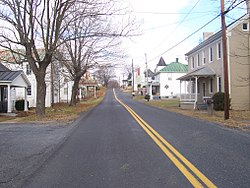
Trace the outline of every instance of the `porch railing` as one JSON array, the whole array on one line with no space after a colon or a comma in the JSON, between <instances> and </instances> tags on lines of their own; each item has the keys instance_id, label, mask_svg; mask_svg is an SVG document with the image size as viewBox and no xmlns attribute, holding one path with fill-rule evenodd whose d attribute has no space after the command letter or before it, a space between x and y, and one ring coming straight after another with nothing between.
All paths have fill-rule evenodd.
<instances>
[{"instance_id":1,"label":"porch railing","mask_svg":"<svg viewBox=\"0 0 250 188\"><path fill-rule=\"evenodd\" d=\"M195 94L193 93L191 94L181 94L180 97L180 101L183 102L195 102Z\"/></svg>"}]
</instances>

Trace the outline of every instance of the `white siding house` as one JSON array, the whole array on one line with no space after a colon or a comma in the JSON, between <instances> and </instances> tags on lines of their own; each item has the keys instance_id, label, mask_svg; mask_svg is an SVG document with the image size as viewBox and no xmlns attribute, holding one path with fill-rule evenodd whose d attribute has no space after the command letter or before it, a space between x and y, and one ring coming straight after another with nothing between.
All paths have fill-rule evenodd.
<instances>
[{"instance_id":1,"label":"white siding house","mask_svg":"<svg viewBox=\"0 0 250 188\"><path fill-rule=\"evenodd\" d=\"M183 64L179 62L177 57L176 62L173 62L167 65L156 73L154 77L155 77L153 83L153 95L157 95L161 97L162 98L168 98L179 97L180 95L180 88L181 88L179 80L176 79L186 74L188 70L188 65ZM184 83L180 83L182 84L182 88L185 88Z\"/></svg>"}]
</instances>

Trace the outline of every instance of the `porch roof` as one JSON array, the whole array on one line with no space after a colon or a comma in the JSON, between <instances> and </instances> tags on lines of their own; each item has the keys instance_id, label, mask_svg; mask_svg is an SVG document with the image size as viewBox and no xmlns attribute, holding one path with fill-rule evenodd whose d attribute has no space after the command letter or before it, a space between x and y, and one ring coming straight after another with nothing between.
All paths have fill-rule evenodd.
<instances>
[{"instance_id":1,"label":"porch roof","mask_svg":"<svg viewBox=\"0 0 250 188\"><path fill-rule=\"evenodd\" d=\"M31 84L28 79L24 74L23 71L0 71L0 85L5 85L7 83L11 85L12 86L19 87L23 87L31 85Z\"/></svg>"},{"instance_id":2,"label":"porch roof","mask_svg":"<svg viewBox=\"0 0 250 188\"><path fill-rule=\"evenodd\" d=\"M182 80L180 81L188 80L192 79L196 77L211 77L216 75L215 71L212 69L206 66L204 67L202 67L194 70L179 78L176 80Z\"/></svg>"}]
</instances>

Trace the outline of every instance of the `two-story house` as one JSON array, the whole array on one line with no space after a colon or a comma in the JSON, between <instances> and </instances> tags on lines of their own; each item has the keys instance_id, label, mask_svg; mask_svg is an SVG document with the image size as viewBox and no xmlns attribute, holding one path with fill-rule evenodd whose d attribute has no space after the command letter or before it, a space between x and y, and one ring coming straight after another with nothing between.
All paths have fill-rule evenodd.
<instances>
[{"instance_id":1,"label":"two-story house","mask_svg":"<svg viewBox=\"0 0 250 188\"><path fill-rule=\"evenodd\" d=\"M182 89L182 93L180 103L182 107L191 107L196 108L198 103L203 103L205 99L213 96L217 92L224 91L224 77L222 41L222 31L220 31L210 36L205 35L204 41L187 53L185 54L188 59L188 73L184 76L180 77L179 80L187 85L189 89ZM250 54L249 15L247 14L234 22L227 26L226 33L227 37L228 57L228 67L229 73L228 77L229 83L229 93L231 101L231 108L237 110L250 110Z\"/></svg>"}]
</instances>

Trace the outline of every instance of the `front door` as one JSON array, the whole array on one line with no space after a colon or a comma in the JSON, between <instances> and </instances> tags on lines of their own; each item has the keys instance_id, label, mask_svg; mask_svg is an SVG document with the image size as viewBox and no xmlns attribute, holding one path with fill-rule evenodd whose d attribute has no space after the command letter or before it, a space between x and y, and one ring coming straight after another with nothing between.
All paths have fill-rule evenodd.
<instances>
[{"instance_id":1,"label":"front door","mask_svg":"<svg viewBox=\"0 0 250 188\"><path fill-rule=\"evenodd\" d=\"M206 96L206 85L205 81L202 85L202 95L203 97Z\"/></svg>"},{"instance_id":2,"label":"front door","mask_svg":"<svg viewBox=\"0 0 250 188\"><path fill-rule=\"evenodd\" d=\"M0 113L6 113L7 111L7 87L0 87Z\"/></svg>"}]
</instances>

